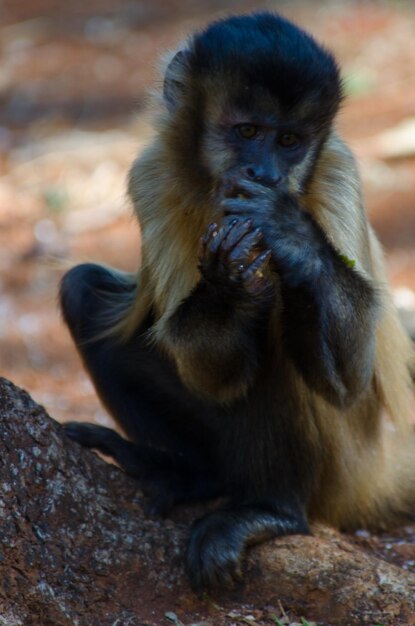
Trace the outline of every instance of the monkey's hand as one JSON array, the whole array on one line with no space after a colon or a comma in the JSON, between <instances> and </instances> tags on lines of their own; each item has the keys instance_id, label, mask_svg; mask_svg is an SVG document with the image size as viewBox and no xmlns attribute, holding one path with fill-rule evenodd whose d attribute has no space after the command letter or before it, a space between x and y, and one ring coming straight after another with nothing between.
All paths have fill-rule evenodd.
<instances>
[{"instance_id":1,"label":"monkey's hand","mask_svg":"<svg viewBox=\"0 0 415 626\"><path fill-rule=\"evenodd\" d=\"M227 291L237 292L251 296L264 296L272 292L272 284L270 279L269 264L271 253L270 249L258 250L258 245L262 238L261 228L253 228L253 219L235 219L220 227L216 223L210 224L202 241L202 253L199 268L206 281Z\"/></svg>"},{"instance_id":2,"label":"monkey's hand","mask_svg":"<svg viewBox=\"0 0 415 626\"><path fill-rule=\"evenodd\" d=\"M253 228L252 220L234 220L219 227L212 223L203 238L200 265L201 279L168 320L165 344L175 361L182 381L192 391L217 402L229 402L243 395L253 383L258 373L260 363L265 350L269 315L276 301L276 291L268 266L271 251L255 249L261 238L260 230Z\"/></svg>"},{"instance_id":3,"label":"monkey's hand","mask_svg":"<svg viewBox=\"0 0 415 626\"><path fill-rule=\"evenodd\" d=\"M322 230L307 212L302 208L297 200L286 192L277 188L268 187L256 182L245 180L241 180L236 183L225 185L220 200L220 207L225 216L234 216L240 219L252 219L254 227L260 229L263 239L263 243L271 252L271 256L278 272L283 278L286 285L293 287L307 283L322 270L324 261L328 258L327 252L329 244Z\"/></svg>"},{"instance_id":4,"label":"monkey's hand","mask_svg":"<svg viewBox=\"0 0 415 626\"><path fill-rule=\"evenodd\" d=\"M278 197L281 193L277 188L268 186L261 183L239 178L230 178L225 180L219 193L219 207L225 217L232 217L242 219L252 218L254 226L261 229L275 219L278 205Z\"/></svg>"}]
</instances>

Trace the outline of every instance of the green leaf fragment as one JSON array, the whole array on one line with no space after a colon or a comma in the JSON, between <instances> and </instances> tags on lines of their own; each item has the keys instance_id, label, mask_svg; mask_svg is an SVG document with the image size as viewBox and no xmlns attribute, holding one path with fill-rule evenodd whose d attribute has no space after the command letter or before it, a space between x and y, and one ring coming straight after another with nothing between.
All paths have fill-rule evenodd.
<instances>
[{"instance_id":1,"label":"green leaf fragment","mask_svg":"<svg viewBox=\"0 0 415 626\"><path fill-rule=\"evenodd\" d=\"M355 267L356 261L347 257L346 255L340 255L340 259L349 267L351 268Z\"/></svg>"}]
</instances>

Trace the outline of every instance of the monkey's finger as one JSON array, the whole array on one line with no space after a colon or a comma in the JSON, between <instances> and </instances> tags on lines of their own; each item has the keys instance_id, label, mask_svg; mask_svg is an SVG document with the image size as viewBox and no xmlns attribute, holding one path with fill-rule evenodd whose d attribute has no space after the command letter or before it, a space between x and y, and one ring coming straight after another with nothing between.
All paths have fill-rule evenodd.
<instances>
[{"instance_id":1,"label":"monkey's finger","mask_svg":"<svg viewBox=\"0 0 415 626\"><path fill-rule=\"evenodd\" d=\"M224 238L225 238L228 231L229 227L222 226L219 228L213 229L207 242L204 251L207 256L216 256L219 249Z\"/></svg>"},{"instance_id":2,"label":"monkey's finger","mask_svg":"<svg viewBox=\"0 0 415 626\"><path fill-rule=\"evenodd\" d=\"M260 182L256 182L252 180L243 179L239 181L237 189L239 190L237 196L241 195L251 199L259 196L262 197L268 197L272 196L276 197L276 188L270 187Z\"/></svg>"},{"instance_id":3,"label":"monkey's finger","mask_svg":"<svg viewBox=\"0 0 415 626\"><path fill-rule=\"evenodd\" d=\"M267 249L259 254L250 264L242 274L243 278L248 278L256 273L259 276L267 270L271 256L271 250Z\"/></svg>"},{"instance_id":4,"label":"monkey's finger","mask_svg":"<svg viewBox=\"0 0 415 626\"><path fill-rule=\"evenodd\" d=\"M220 202L220 208L225 216L234 216L238 217L243 216L247 216L250 211L251 211L252 201L248 201L248 199L238 198L226 198Z\"/></svg>"},{"instance_id":5,"label":"monkey's finger","mask_svg":"<svg viewBox=\"0 0 415 626\"><path fill-rule=\"evenodd\" d=\"M225 179L221 186L220 193L221 198L233 198L237 197L241 190L239 185L240 177L235 176Z\"/></svg>"},{"instance_id":6,"label":"monkey's finger","mask_svg":"<svg viewBox=\"0 0 415 626\"><path fill-rule=\"evenodd\" d=\"M210 223L206 231L201 240L203 248L205 248L215 232L217 232L219 227L216 223Z\"/></svg>"},{"instance_id":7,"label":"monkey's finger","mask_svg":"<svg viewBox=\"0 0 415 626\"><path fill-rule=\"evenodd\" d=\"M242 196L246 199L250 199L257 196L263 196L276 193L276 188L265 185L262 181L256 181L248 179L244 179L239 177L236 179L230 180L225 183L222 188L222 198L237 198Z\"/></svg>"},{"instance_id":8,"label":"monkey's finger","mask_svg":"<svg viewBox=\"0 0 415 626\"><path fill-rule=\"evenodd\" d=\"M234 263L246 262L254 247L258 244L262 237L262 233L260 228L256 228L256 229L252 231L248 231L237 243L229 253L228 258L229 262Z\"/></svg>"},{"instance_id":9,"label":"monkey's finger","mask_svg":"<svg viewBox=\"0 0 415 626\"><path fill-rule=\"evenodd\" d=\"M207 244L206 249L207 254L213 255L217 255L219 250L224 248L226 240L230 235L233 230L237 225L238 220L232 220L230 224L225 224L220 227L215 235L215 231L212 232L211 237ZM252 224L249 225L252 227Z\"/></svg>"},{"instance_id":10,"label":"monkey's finger","mask_svg":"<svg viewBox=\"0 0 415 626\"><path fill-rule=\"evenodd\" d=\"M240 198L231 198L223 200L220 204L220 208L223 212L225 216L241 218L253 217L254 221L257 216L271 215L274 205L275 204L269 202L268 198L254 198L250 199Z\"/></svg>"},{"instance_id":11,"label":"monkey's finger","mask_svg":"<svg viewBox=\"0 0 415 626\"><path fill-rule=\"evenodd\" d=\"M250 219L243 220L233 219L231 223L231 228L228 233L222 245L222 249L226 251L230 250L247 234L252 230L253 224L253 220L249 218Z\"/></svg>"},{"instance_id":12,"label":"monkey's finger","mask_svg":"<svg viewBox=\"0 0 415 626\"><path fill-rule=\"evenodd\" d=\"M245 288L248 292L255 295L264 292L271 284L269 279L268 270L269 263L271 256L271 250L266 250L257 256L251 264L240 274Z\"/></svg>"}]
</instances>

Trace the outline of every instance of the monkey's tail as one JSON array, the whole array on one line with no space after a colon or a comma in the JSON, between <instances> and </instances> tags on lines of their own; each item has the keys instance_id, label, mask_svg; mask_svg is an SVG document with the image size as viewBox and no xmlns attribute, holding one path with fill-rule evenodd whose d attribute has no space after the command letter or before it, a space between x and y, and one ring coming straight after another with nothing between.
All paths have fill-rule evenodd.
<instances>
[{"instance_id":1,"label":"monkey's tail","mask_svg":"<svg viewBox=\"0 0 415 626\"><path fill-rule=\"evenodd\" d=\"M96 292L103 303L96 326L96 331L89 341L98 341L108 338L120 341L125 341L134 333L151 310L152 302L148 285L145 279L145 273L141 270L137 273L125 272L111 267L103 266L110 276L108 283L96 288Z\"/></svg>"}]
</instances>

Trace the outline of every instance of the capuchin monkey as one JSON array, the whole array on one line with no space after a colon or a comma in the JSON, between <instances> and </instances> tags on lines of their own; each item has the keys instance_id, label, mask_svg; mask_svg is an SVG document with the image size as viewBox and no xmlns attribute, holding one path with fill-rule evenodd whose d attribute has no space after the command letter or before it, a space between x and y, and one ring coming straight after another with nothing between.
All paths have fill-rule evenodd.
<instances>
[{"instance_id":1,"label":"capuchin monkey","mask_svg":"<svg viewBox=\"0 0 415 626\"><path fill-rule=\"evenodd\" d=\"M191 529L185 565L196 591L232 585L241 575L241 561L245 547L273 536L309 532L309 519L322 521L343 529L384 526L415 513L415 448L408 418L411 389L409 366L413 349L397 318L386 283L381 249L368 223L362 203L360 183L353 156L336 132L334 120L343 94L338 68L332 55L298 27L275 13L262 13L223 19L196 34L168 63L157 108L155 140L132 165L128 190L142 231L142 263L136 276L89 263L74 267L61 282L61 304L64 318L100 398L128 439L104 427L72 422L65 427L68 437L112 456L123 469L136 477L148 497L148 512L165 514L177 503L221 497L219 508L197 520Z\"/></svg>"}]
</instances>

